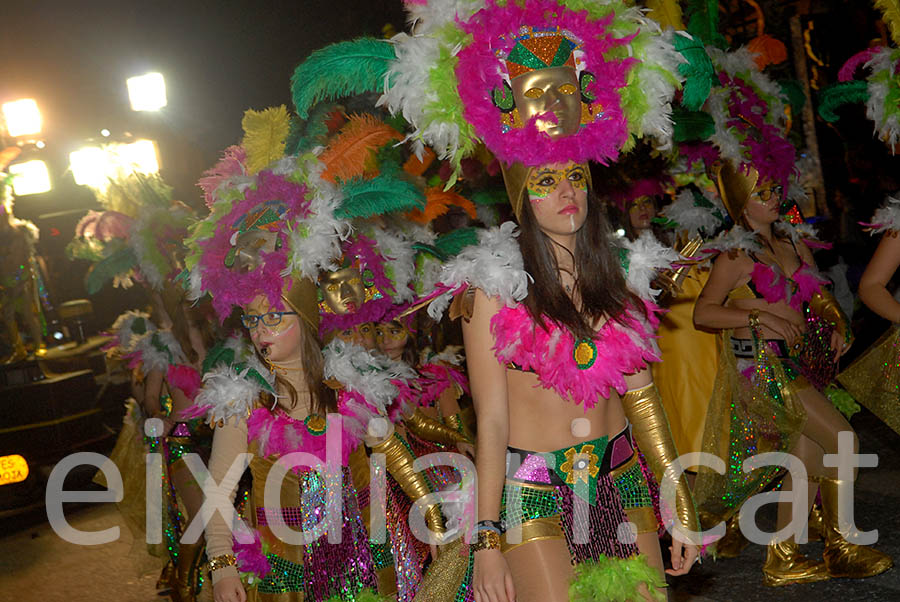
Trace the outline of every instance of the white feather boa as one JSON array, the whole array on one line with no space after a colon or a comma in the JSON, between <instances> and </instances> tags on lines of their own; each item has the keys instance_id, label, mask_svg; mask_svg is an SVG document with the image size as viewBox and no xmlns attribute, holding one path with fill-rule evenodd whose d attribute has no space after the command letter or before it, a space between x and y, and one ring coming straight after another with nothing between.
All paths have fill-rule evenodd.
<instances>
[{"instance_id":1,"label":"white feather boa","mask_svg":"<svg viewBox=\"0 0 900 602\"><path fill-rule=\"evenodd\" d=\"M146 375L153 371L161 371L165 374L170 364L181 364L186 363L186 358L180 345L169 330L154 330L134 339L133 352L140 357L142 374Z\"/></svg>"},{"instance_id":2,"label":"white feather boa","mask_svg":"<svg viewBox=\"0 0 900 602\"><path fill-rule=\"evenodd\" d=\"M452 294L466 285L480 289L489 297L497 297L510 306L526 297L530 276L525 272L522 256L516 238L518 234L516 225L512 222L506 222L497 227L478 231L478 244L467 247L443 266L440 283L452 290L439 296L428 306L428 313L434 320L439 320L451 301Z\"/></svg>"},{"instance_id":3,"label":"white feather boa","mask_svg":"<svg viewBox=\"0 0 900 602\"><path fill-rule=\"evenodd\" d=\"M377 408L382 417L386 415L388 408L398 394L398 389L392 381L407 381L415 378L416 374L413 369L403 362L392 360L386 356L370 352L355 344L346 342L336 338L323 348L324 364L324 375L326 379L339 381L347 390L363 395L368 402Z\"/></svg>"},{"instance_id":4,"label":"white feather boa","mask_svg":"<svg viewBox=\"0 0 900 602\"><path fill-rule=\"evenodd\" d=\"M694 238L699 234L710 236L724 224L723 220L714 213L718 210L720 216L728 215L718 196L710 194L704 190L700 192L713 207L705 207L697 205L693 193L689 190L685 189L678 194L674 202L662 209L660 214L675 223L677 231L686 231L688 238Z\"/></svg>"},{"instance_id":5,"label":"white feather boa","mask_svg":"<svg viewBox=\"0 0 900 602\"><path fill-rule=\"evenodd\" d=\"M233 365L222 362L217 364L202 377L203 385L195 399L195 405L202 407L209 406L206 417L209 424L224 424L235 416L238 420L246 418L265 389L255 380L248 377L249 371L254 370L266 380L270 389L274 390L275 375L259 361L247 342L239 335L233 335L226 340L224 346L234 351ZM244 364L239 372L234 366L238 364Z\"/></svg>"},{"instance_id":6,"label":"white feather boa","mask_svg":"<svg viewBox=\"0 0 900 602\"><path fill-rule=\"evenodd\" d=\"M893 149L900 141L900 118L896 106L889 107L885 104L892 88L897 86L895 75L900 51L895 48L885 47L880 50L865 64L865 68L871 70L871 74L867 79L868 98L867 103L867 117L873 121L879 138ZM888 77L877 77L886 74Z\"/></svg>"},{"instance_id":7,"label":"white feather boa","mask_svg":"<svg viewBox=\"0 0 900 602\"><path fill-rule=\"evenodd\" d=\"M784 235L790 236L792 242L795 246L805 240L818 241L818 235L814 225L803 222L795 225L787 221L779 220L772 225L775 232Z\"/></svg>"},{"instance_id":8,"label":"white feather boa","mask_svg":"<svg viewBox=\"0 0 900 602\"><path fill-rule=\"evenodd\" d=\"M673 263L679 259L679 254L672 249L662 244L649 232L646 232L633 241L623 239L619 242L628 252L625 271L626 283L629 289L641 298L648 301L653 301L660 291L650 287L659 270L671 269Z\"/></svg>"},{"instance_id":9,"label":"white feather boa","mask_svg":"<svg viewBox=\"0 0 900 602\"><path fill-rule=\"evenodd\" d=\"M156 330L155 324L151 321L148 313L137 311L126 311L115 320L110 330L114 333L115 339L121 353L131 353L138 338L148 333ZM143 333L135 333L134 328L135 322L140 319L144 320L145 328Z\"/></svg>"},{"instance_id":10,"label":"white feather boa","mask_svg":"<svg viewBox=\"0 0 900 602\"><path fill-rule=\"evenodd\" d=\"M414 291L410 287L415 277L415 252L412 246L412 241L408 239L398 230L374 226L363 233L374 239L378 253L385 259L385 269L386 275L392 282L395 290L392 298L395 304L411 301L414 297Z\"/></svg>"},{"instance_id":11,"label":"white feather boa","mask_svg":"<svg viewBox=\"0 0 900 602\"><path fill-rule=\"evenodd\" d=\"M875 211L871 220L872 227L871 232L873 235L887 231L900 231L900 199L892 197L888 197L884 205Z\"/></svg>"},{"instance_id":12,"label":"white feather boa","mask_svg":"<svg viewBox=\"0 0 900 602\"><path fill-rule=\"evenodd\" d=\"M720 253L727 252L733 250L759 250L761 246L754 231L748 231L740 226L735 226L730 229L722 233L714 239L704 244L700 250L700 254L709 252Z\"/></svg>"}]
</instances>

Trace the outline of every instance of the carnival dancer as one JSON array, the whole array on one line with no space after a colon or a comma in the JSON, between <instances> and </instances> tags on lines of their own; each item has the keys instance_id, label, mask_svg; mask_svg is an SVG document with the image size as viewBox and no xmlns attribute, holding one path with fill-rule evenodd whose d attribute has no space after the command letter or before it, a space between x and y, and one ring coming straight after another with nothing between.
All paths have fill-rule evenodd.
<instances>
[{"instance_id":1,"label":"carnival dancer","mask_svg":"<svg viewBox=\"0 0 900 602\"><path fill-rule=\"evenodd\" d=\"M778 222L784 187L787 183L790 162L766 161L760 157L737 166L729 160L723 161L718 174L719 194L736 225L727 236L738 243L720 254L695 308L694 318L696 325L725 331L716 388L707 417L705 450L713 449L739 466L745 457L765 451L788 451L801 460L811 478L806 482L794 482L789 470L783 488L792 492L807 487L807 513L820 490L823 504L826 547L823 563L807 558L799 550L795 535L770 543L763 571L765 584L772 586L819 581L834 577L865 577L879 574L893 565L889 555L847 542L838 524L838 493L843 484L837 480L837 470L823 466L823 454L838 452L838 433L853 428L821 392L833 378L838 359L848 349L852 339L849 326L818 272L811 254L798 233ZM743 499L757 492L778 473L775 467L765 467L743 476L727 474L723 482L702 469L696 491L700 507L723 516L726 506L738 507ZM778 527L783 530L790 521L791 505L779 504ZM853 453L859 445L853 433Z\"/></svg>"},{"instance_id":2,"label":"carnival dancer","mask_svg":"<svg viewBox=\"0 0 900 602\"><path fill-rule=\"evenodd\" d=\"M207 537L214 596L218 602L252 600L327 600L336 595L349 601L376 587L376 577L350 466L350 454L361 452L360 443L377 411L369 406L341 407L333 390L326 385L326 369L318 338L319 315L315 280L321 268L331 264L346 225L334 215L341 201L334 188L317 177L322 168L314 157L282 157L283 143L278 147L231 147L206 181L212 193L212 214L196 226L187 263L192 297L208 292L220 318L230 314L234 305L242 307L242 321L254 346L249 351L236 344L204 378L204 387L197 396L195 412L204 413L215 428L209 471L219 488L212 498L233 496L242 467L239 455L249 451L253 484L245 518L254 529L235 532L218 514L208 524ZM309 452L322 463L335 461L325 452L327 440L336 442L336 466L290 466L281 484L279 506L268 507L264 495L265 484L280 458L294 452ZM245 144L256 128L287 127L287 114L283 107L249 114L245 122ZM341 518L326 514L326 491L336 486L343 512ZM302 541L284 541L286 527L314 534ZM340 543L331 544L324 530L340 535Z\"/></svg>"},{"instance_id":3,"label":"carnival dancer","mask_svg":"<svg viewBox=\"0 0 900 602\"><path fill-rule=\"evenodd\" d=\"M900 304L889 292L887 286L900 264L900 244L897 239L900 228L900 201L890 196L883 206L876 211L867 227L873 235L882 234L881 239L860 280L859 291L860 301L880 316L893 324L874 344L838 375L838 379L851 395L894 430L900 433L900 414L898 410L898 394L900 383L900 341L896 324L900 323Z\"/></svg>"}]
</instances>

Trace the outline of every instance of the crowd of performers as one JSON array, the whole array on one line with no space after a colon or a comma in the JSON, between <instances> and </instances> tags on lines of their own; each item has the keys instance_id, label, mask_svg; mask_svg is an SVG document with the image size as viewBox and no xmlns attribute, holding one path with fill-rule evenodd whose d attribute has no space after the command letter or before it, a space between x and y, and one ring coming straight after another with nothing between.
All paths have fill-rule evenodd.
<instances>
[{"instance_id":1,"label":"crowd of performers","mask_svg":"<svg viewBox=\"0 0 900 602\"><path fill-rule=\"evenodd\" d=\"M822 244L796 209L804 194L781 91L758 68L748 50L721 51L614 1L427 2L407 1L412 30L389 39L358 39L320 49L296 69L291 82L293 113L282 106L244 114L244 135L200 181L208 213L197 217L156 177L128 175L97 193L107 210L84 217L69 251L94 262L88 284L136 282L147 290L150 310L126 313L115 322L110 352L132 369L133 398L113 458L125 477L123 512L143 540L146 451L160 455L164 537L156 552L168 561L157 585L177 601L195 600L207 580L217 602L306 600L507 601L666 599L665 575L686 575L700 557L734 558L747 543L740 529L740 507L753 495L779 486L784 495L762 573L767 586L875 576L894 562L874 547L859 546L838 518L838 500L849 484L823 457L838 452L839 432L859 444L847 418L855 398L897 430L898 334L894 328L838 376L839 359L854 341L848 322L812 255ZM872 220L872 233L885 233L859 288L862 301L893 323L900 322L900 305L885 288L900 263L900 201L891 200ZM605 176L648 149L664 160L664 171L612 191ZM803 462L805 479L774 465L743 472L744 461L762 452L788 452ZM663 477L678 455L703 451L719 456L725 472L699 464ZM236 508L234 518L215 512L200 539L184 537L207 496L211 506ZM801 552L807 537L825 541L822 560ZM793 504L805 504L801 529L788 530ZM607 207L620 219L625 236L613 235ZM894 72L898 50L884 49L881 59ZM701 531L725 523L724 535L702 537ZM429 454L453 453L454 466Z\"/></svg>"}]
</instances>

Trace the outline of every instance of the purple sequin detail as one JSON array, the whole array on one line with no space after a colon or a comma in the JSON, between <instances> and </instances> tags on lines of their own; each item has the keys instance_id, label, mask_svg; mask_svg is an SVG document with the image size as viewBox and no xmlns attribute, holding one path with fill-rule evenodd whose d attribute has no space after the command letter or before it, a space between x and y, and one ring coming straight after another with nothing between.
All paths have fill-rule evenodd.
<instances>
[{"instance_id":1,"label":"purple sequin detail","mask_svg":"<svg viewBox=\"0 0 900 602\"><path fill-rule=\"evenodd\" d=\"M327 536L323 536L305 547L304 562L305 597L310 600L324 600L337 595L345 599L364 588L374 588L376 582L367 534L362 521L356 495L348 468L342 470L342 512L341 543L329 543ZM300 474L302 501L302 525L305 530L310 531L325 518L327 486L324 477L312 471Z\"/></svg>"},{"instance_id":2,"label":"purple sequin detail","mask_svg":"<svg viewBox=\"0 0 900 602\"><path fill-rule=\"evenodd\" d=\"M629 436L619 437L617 436L613 442L610 452L610 467L615 468L621 465L632 457L633 454L633 450Z\"/></svg>"},{"instance_id":3,"label":"purple sequin detail","mask_svg":"<svg viewBox=\"0 0 900 602\"><path fill-rule=\"evenodd\" d=\"M579 563L597 559L602 555L619 558L627 558L639 554L636 544L619 541L619 526L628 521L623 508L619 492L609 475L599 477L597 484L597 503L593 507L577 497L571 488L563 486L556 487L561 515L562 527L574 562ZM582 505L579 512L584 512L586 507L586 520L575 520L575 501Z\"/></svg>"},{"instance_id":4,"label":"purple sequin detail","mask_svg":"<svg viewBox=\"0 0 900 602\"><path fill-rule=\"evenodd\" d=\"M257 525L262 526L277 524L292 526L301 526L303 523L303 515L304 509L299 507L270 508L256 507Z\"/></svg>"},{"instance_id":5,"label":"purple sequin detail","mask_svg":"<svg viewBox=\"0 0 900 602\"><path fill-rule=\"evenodd\" d=\"M533 483L550 484L550 479L549 472L545 458L539 454L529 454L516 471L513 478L517 480Z\"/></svg>"},{"instance_id":6,"label":"purple sequin detail","mask_svg":"<svg viewBox=\"0 0 900 602\"><path fill-rule=\"evenodd\" d=\"M458 472L453 467L437 465L428 467L424 471L428 480L433 486L435 491L443 491L449 489L452 485L457 485L461 482L461 478ZM433 453L439 453L456 452L456 449L451 449L444 445L422 439L411 432L407 431L406 435L409 446L414 456L418 458Z\"/></svg>"},{"instance_id":7,"label":"purple sequin detail","mask_svg":"<svg viewBox=\"0 0 900 602\"><path fill-rule=\"evenodd\" d=\"M189 427L186 423L182 422L178 422L173 429L170 436L181 437L190 437L192 434Z\"/></svg>"}]
</instances>

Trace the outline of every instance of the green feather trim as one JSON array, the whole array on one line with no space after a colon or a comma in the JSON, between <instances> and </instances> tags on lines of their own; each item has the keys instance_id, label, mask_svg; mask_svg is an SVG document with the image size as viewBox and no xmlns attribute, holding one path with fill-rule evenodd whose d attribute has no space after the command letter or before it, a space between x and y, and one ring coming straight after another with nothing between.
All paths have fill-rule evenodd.
<instances>
[{"instance_id":1,"label":"green feather trim","mask_svg":"<svg viewBox=\"0 0 900 602\"><path fill-rule=\"evenodd\" d=\"M702 111L689 111L677 106L673 108L672 116L674 123L674 130L673 139L677 142L686 142L706 140L715 133L715 124L713 118L709 113Z\"/></svg>"},{"instance_id":2,"label":"green feather trim","mask_svg":"<svg viewBox=\"0 0 900 602\"><path fill-rule=\"evenodd\" d=\"M676 34L674 38L676 50L689 62L678 65L678 72L686 78L683 88L681 104L689 110L696 111L700 110L707 98L716 80L715 69L701 41L698 37L689 38L683 35Z\"/></svg>"},{"instance_id":3,"label":"green feather trim","mask_svg":"<svg viewBox=\"0 0 900 602\"><path fill-rule=\"evenodd\" d=\"M442 262L447 260L448 256L435 246L419 242L411 244L411 248L419 255L425 254Z\"/></svg>"},{"instance_id":4,"label":"green feather trim","mask_svg":"<svg viewBox=\"0 0 900 602\"><path fill-rule=\"evenodd\" d=\"M839 117L834 110L845 104L864 103L868 100L867 82L863 81L853 81L834 84L827 87L819 94L818 111L819 115L826 121L830 123L838 121Z\"/></svg>"},{"instance_id":5,"label":"green feather trim","mask_svg":"<svg viewBox=\"0 0 900 602\"><path fill-rule=\"evenodd\" d=\"M308 118L310 108L322 101L329 101L366 92L378 92L383 88L385 75L390 63L396 58L394 48L388 41L371 38L360 38L356 40L337 43L313 52L306 60L297 67L291 79L291 89L293 101L298 115L303 119Z\"/></svg>"},{"instance_id":6,"label":"green feather trim","mask_svg":"<svg viewBox=\"0 0 900 602\"><path fill-rule=\"evenodd\" d=\"M496 188L496 189L479 190L473 193L470 198L477 205L487 205L487 206L508 204L509 200L505 189Z\"/></svg>"},{"instance_id":7,"label":"green feather trim","mask_svg":"<svg viewBox=\"0 0 900 602\"><path fill-rule=\"evenodd\" d=\"M862 409L851 394L842 388L832 384L825 388L824 392L826 396L835 408L843 414L848 420Z\"/></svg>"},{"instance_id":8,"label":"green feather trim","mask_svg":"<svg viewBox=\"0 0 900 602\"><path fill-rule=\"evenodd\" d=\"M799 111L805 106L807 99L802 86L798 80L781 80L777 82L780 87L783 97L787 98L794 115L799 115Z\"/></svg>"},{"instance_id":9,"label":"green feather trim","mask_svg":"<svg viewBox=\"0 0 900 602\"><path fill-rule=\"evenodd\" d=\"M96 294L103 286L108 281L119 275L125 274L134 268L137 264L137 259L132 249L128 247L124 247L93 265L86 276L85 283L88 294Z\"/></svg>"},{"instance_id":10,"label":"green feather trim","mask_svg":"<svg viewBox=\"0 0 900 602\"><path fill-rule=\"evenodd\" d=\"M466 247L478 244L478 229L469 227L457 229L441 235L435 240L435 247L442 253L448 256L454 256L458 254Z\"/></svg>"},{"instance_id":11,"label":"green feather trim","mask_svg":"<svg viewBox=\"0 0 900 602\"><path fill-rule=\"evenodd\" d=\"M332 103L321 103L310 109L308 119L304 120L296 116L291 119L290 130L285 146L285 155L296 155L308 151L317 146L324 146L328 135L328 127L327 122L336 105Z\"/></svg>"},{"instance_id":12,"label":"green feather trim","mask_svg":"<svg viewBox=\"0 0 900 602\"><path fill-rule=\"evenodd\" d=\"M575 566L575 577L569 588L569 602L622 602L643 599L638 589L641 584L646 585L653 600L666 601L665 587L666 583L659 571L648 564L645 556L640 555L622 559L602 556L595 562L586 562Z\"/></svg>"},{"instance_id":13,"label":"green feather trim","mask_svg":"<svg viewBox=\"0 0 900 602\"><path fill-rule=\"evenodd\" d=\"M423 191L411 182L382 174L370 179L355 178L342 184L344 199L339 209L335 212L335 216L340 219L365 218L400 211L407 211L415 209L423 210L425 206L425 197Z\"/></svg>"},{"instance_id":14,"label":"green feather trim","mask_svg":"<svg viewBox=\"0 0 900 602\"><path fill-rule=\"evenodd\" d=\"M728 43L718 30L718 0L688 0L684 9L684 13L688 18L687 31L693 35L700 38L705 45L711 45L723 49L728 49Z\"/></svg>"}]
</instances>

